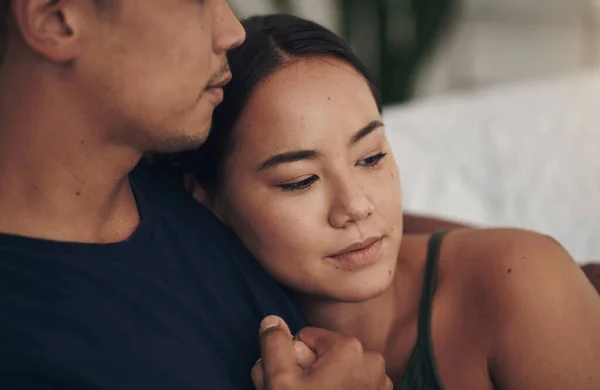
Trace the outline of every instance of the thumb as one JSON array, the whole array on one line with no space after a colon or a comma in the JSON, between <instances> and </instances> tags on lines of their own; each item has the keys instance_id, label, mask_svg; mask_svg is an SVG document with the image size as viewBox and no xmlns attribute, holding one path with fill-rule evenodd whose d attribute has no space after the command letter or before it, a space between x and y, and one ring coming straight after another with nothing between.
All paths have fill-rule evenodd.
<instances>
[{"instance_id":1,"label":"thumb","mask_svg":"<svg viewBox=\"0 0 600 390\"><path fill-rule=\"evenodd\" d=\"M284 376L296 375L301 371L297 364L294 349L293 341L287 325L281 318L274 316L269 316L264 319L261 324L260 335L260 340L263 374L264 372L265 383L269 383L272 378Z\"/></svg>"}]
</instances>

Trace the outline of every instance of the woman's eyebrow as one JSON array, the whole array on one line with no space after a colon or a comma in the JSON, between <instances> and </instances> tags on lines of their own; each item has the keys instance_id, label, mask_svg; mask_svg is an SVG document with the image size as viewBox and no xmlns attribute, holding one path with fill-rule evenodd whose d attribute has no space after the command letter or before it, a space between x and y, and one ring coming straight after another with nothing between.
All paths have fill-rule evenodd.
<instances>
[{"instance_id":1,"label":"woman's eyebrow","mask_svg":"<svg viewBox=\"0 0 600 390\"><path fill-rule=\"evenodd\" d=\"M282 164L296 162L301 160L318 158L321 154L318 150L299 150L297 151L293 151L277 154L270 157L258 166L258 172L270 169ZM383 127L384 125L380 120L373 120L353 135L349 144L352 146L359 142L359 141L379 128Z\"/></svg>"},{"instance_id":2,"label":"woman's eyebrow","mask_svg":"<svg viewBox=\"0 0 600 390\"><path fill-rule=\"evenodd\" d=\"M362 139L377 129L384 126L384 125L381 121L377 120L374 120L368 123L368 124L353 135L350 141L349 146L353 146L357 143Z\"/></svg>"},{"instance_id":3,"label":"woman's eyebrow","mask_svg":"<svg viewBox=\"0 0 600 390\"><path fill-rule=\"evenodd\" d=\"M270 157L261 164L260 164L257 170L258 172L273 168L281 164L294 162L306 159L315 159L321 155L321 153L315 150L297 150L299 151L294 151L277 154Z\"/></svg>"}]
</instances>

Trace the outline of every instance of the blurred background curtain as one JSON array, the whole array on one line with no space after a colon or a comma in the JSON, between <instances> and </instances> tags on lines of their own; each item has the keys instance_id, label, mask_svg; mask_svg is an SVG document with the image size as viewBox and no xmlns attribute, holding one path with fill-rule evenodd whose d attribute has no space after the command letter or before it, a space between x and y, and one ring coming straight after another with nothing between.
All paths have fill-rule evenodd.
<instances>
[{"instance_id":1,"label":"blurred background curtain","mask_svg":"<svg viewBox=\"0 0 600 390\"><path fill-rule=\"evenodd\" d=\"M230 2L240 17L257 14L273 12L283 12L299 14L325 25L345 38L353 47L368 67L380 86L384 104L388 104L406 101L411 98L414 87L414 81L421 66L452 19L456 8L456 0L300 0L296 1L290 0L255 1L240 0Z\"/></svg>"},{"instance_id":2,"label":"blurred background curtain","mask_svg":"<svg viewBox=\"0 0 600 390\"><path fill-rule=\"evenodd\" d=\"M385 104L403 103L416 97L424 97L489 86L495 84L558 75L598 66L600 62L600 0L311 0L229 0L240 17L273 12L288 12L313 20L328 27L348 40L379 83Z\"/></svg>"}]
</instances>

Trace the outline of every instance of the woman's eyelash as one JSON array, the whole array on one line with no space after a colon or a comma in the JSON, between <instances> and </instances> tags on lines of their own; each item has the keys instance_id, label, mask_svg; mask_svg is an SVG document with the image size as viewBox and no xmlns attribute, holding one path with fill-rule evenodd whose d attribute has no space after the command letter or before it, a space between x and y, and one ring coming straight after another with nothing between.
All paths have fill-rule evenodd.
<instances>
[{"instance_id":1,"label":"woman's eyelash","mask_svg":"<svg viewBox=\"0 0 600 390\"><path fill-rule=\"evenodd\" d=\"M313 175L313 176L297 182L277 185L277 187L278 187L285 191L295 191L304 190L310 188L313 183L318 179L318 177Z\"/></svg>"},{"instance_id":2,"label":"woman's eyelash","mask_svg":"<svg viewBox=\"0 0 600 390\"><path fill-rule=\"evenodd\" d=\"M285 191L291 191L289 192L297 191L306 190L310 188L318 179L317 175L313 175L303 180L291 183L281 184L275 186ZM381 160L387 156L387 153L382 152L361 160L356 164L365 167L374 167L378 165L381 161Z\"/></svg>"},{"instance_id":3,"label":"woman's eyelash","mask_svg":"<svg viewBox=\"0 0 600 390\"><path fill-rule=\"evenodd\" d=\"M381 161L381 160L387 156L387 153L382 152L375 155L368 157L357 162L357 165L359 165L367 167L374 167L378 165Z\"/></svg>"}]
</instances>

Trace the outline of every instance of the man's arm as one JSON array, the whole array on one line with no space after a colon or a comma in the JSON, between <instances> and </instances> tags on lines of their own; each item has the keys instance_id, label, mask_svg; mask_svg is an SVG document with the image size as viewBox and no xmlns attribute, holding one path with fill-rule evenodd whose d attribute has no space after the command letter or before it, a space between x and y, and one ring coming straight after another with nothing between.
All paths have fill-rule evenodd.
<instances>
[{"instance_id":1,"label":"man's arm","mask_svg":"<svg viewBox=\"0 0 600 390\"><path fill-rule=\"evenodd\" d=\"M490 333L492 337L490 363L490 371L497 389L524 390L534 389L555 390L571 389L586 390L598 390L600 382L600 297L586 279L580 268L563 248L552 239L531 233L525 233L508 245L509 255L499 254L503 258L492 260L499 264L486 283L486 290L497 315Z\"/></svg>"},{"instance_id":2,"label":"man's arm","mask_svg":"<svg viewBox=\"0 0 600 390\"><path fill-rule=\"evenodd\" d=\"M473 227L467 225L447 220L408 213L405 213L403 219L403 231L407 234L431 234L439 230Z\"/></svg>"}]
</instances>

